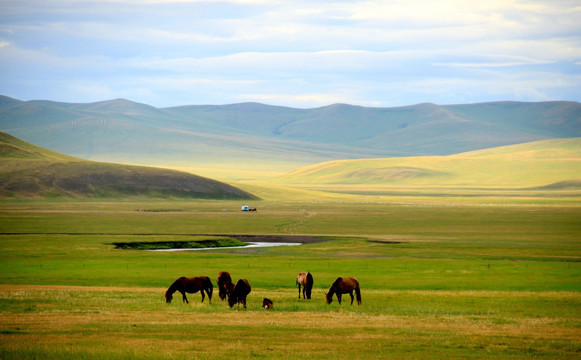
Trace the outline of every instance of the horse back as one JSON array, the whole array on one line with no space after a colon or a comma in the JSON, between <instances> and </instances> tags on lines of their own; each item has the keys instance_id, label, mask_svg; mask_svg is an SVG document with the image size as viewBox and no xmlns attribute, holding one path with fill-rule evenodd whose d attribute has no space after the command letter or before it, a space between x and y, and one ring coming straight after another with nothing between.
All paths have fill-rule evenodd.
<instances>
[{"instance_id":1,"label":"horse back","mask_svg":"<svg viewBox=\"0 0 581 360\"><path fill-rule=\"evenodd\" d=\"M296 285L302 285L306 284L306 280L307 274L306 272L302 272L297 275Z\"/></svg>"},{"instance_id":2,"label":"horse back","mask_svg":"<svg viewBox=\"0 0 581 360\"><path fill-rule=\"evenodd\" d=\"M297 285L312 286L314 282L313 283L313 278L310 272L302 272L298 274L297 279Z\"/></svg>"},{"instance_id":3,"label":"horse back","mask_svg":"<svg viewBox=\"0 0 581 360\"><path fill-rule=\"evenodd\" d=\"M184 283L184 288L185 286L187 292L191 292L194 293L200 290L204 289L213 288L212 282L211 281L209 277L205 276L197 276L199 277L186 278L182 278L185 280Z\"/></svg>"},{"instance_id":4,"label":"horse back","mask_svg":"<svg viewBox=\"0 0 581 360\"><path fill-rule=\"evenodd\" d=\"M359 288L359 283L357 279L353 277L342 278L344 286L348 291Z\"/></svg>"},{"instance_id":5,"label":"horse back","mask_svg":"<svg viewBox=\"0 0 581 360\"><path fill-rule=\"evenodd\" d=\"M353 277L341 278L343 277L338 277L334 283L332 287L335 287L335 289L340 291L344 293L349 292L355 289L359 288L359 283L357 279Z\"/></svg>"},{"instance_id":6,"label":"horse back","mask_svg":"<svg viewBox=\"0 0 581 360\"><path fill-rule=\"evenodd\" d=\"M235 286L234 287L233 293L237 296L243 296L248 295L251 291L251 287L249 283L246 279L239 279Z\"/></svg>"},{"instance_id":7,"label":"horse back","mask_svg":"<svg viewBox=\"0 0 581 360\"><path fill-rule=\"evenodd\" d=\"M217 278L217 282L219 285L222 284L231 283L231 277L229 273L224 271L219 273Z\"/></svg>"}]
</instances>

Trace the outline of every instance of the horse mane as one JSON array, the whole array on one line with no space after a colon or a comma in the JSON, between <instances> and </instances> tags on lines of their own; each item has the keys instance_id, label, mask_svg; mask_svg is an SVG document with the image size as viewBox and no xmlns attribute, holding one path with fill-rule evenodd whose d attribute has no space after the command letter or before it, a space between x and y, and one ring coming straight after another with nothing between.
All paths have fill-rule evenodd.
<instances>
[{"instance_id":1,"label":"horse mane","mask_svg":"<svg viewBox=\"0 0 581 360\"><path fill-rule=\"evenodd\" d=\"M332 298L335 293L337 289L337 282L340 278L334 282L330 287L326 294L326 298L329 303L329 299L333 299Z\"/></svg>"},{"instance_id":2,"label":"horse mane","mask_svg":"<svg viewBox=\"0 0 581 360\"><path fill-rule=\"evenodd\" d=\"M338 291L339 287L339 282L343 281L342 277L338 277L333 283L329 289L326 295L327 300L328 300Z\"/></svg>"},{"instance_id":3,"label":"horse mane","mask_svg":"<svg viewBox=\"0 0 581 360\"><path fill-rule=\"evenodd\" d=\"M187 279L186 278L182 276L174 281L170 286L166 292L166 294L171 292L172 295L173 293L178 290L176 289L178 285L178 284Z\"/></svg>"},{"instance_id":4,"label":"horse mane","mask_svg":"<svg viewBox=\"0 0 581 360\"><path fill-rule=\"evenodd\" d=\"M178 284L186 279L186 278L182 276L174 281L167 290L165 294L166 301L171 302L172 296L178 289ZM169 301L168 299L169 296Z\"/></svg>"}]
</instances>

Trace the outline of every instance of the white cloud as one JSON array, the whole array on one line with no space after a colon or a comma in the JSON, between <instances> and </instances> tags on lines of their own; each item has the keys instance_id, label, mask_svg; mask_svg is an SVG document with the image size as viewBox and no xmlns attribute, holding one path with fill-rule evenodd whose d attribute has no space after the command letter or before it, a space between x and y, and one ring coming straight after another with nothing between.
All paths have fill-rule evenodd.
<instances>
[{"instance_id":1,"label":"white cloud","mask_svg":"<svg viewBox=\"0 0 581 360\"><path fill-rule=\"evenodd\" d=\"M308 106L339 102L379 105L399 105L427 101L432 102L527 99L551 98L581 100L581 37L578 20L581 16L581 7L575 1L497 0L476 2L459 0L325 1L255 0L193 1L68 1L8 0L0 3L0 94L27 94L25 98L38 98L38 86L30 86L40 79L65 101L67 96L92 101L91 95L131 98L135 96L159 106L179 105L181 101L200 99L208 103L225 103L249 100Z\"/></svg>"}]
</instances>

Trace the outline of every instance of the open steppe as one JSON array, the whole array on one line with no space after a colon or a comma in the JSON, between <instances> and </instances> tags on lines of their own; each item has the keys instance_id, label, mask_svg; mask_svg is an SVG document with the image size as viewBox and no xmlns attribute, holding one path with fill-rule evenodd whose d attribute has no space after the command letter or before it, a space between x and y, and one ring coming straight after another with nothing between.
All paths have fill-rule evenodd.
<instances>
[{"instance_id":1,"label":"open steppe","mask_svg":"<svg viewBox=\"0 0 581 360\"><path fill-rule=\"evenodd\" d=\"M256 201L257 213L240 213L240 202L164 200L2 200L0 211L0 274L0 353L2 358L129 359L254 358L375 358L379 359L504 358L577 358L581 351L581 254L579 221L581 209L577 200L546 195L542 198L496 197L459 198L396 196L372 203L356 196L328 201L297 198L293 201ZM199 234L308 234L328 241L288 247L165 253L114 249L113 241L189 240ZM177 296L172 304L165 304L163 293L178 276L208 275L214 280L225 269L235 278L247 278L252 286L247 309L229 307L214 294L212 304L200 302L199 294L188 295L191 304L182 304ZM351 306L345 296L342 303L325 304L323 295L336 276L356 276L361 283L363 304ZM310 271L316 280L311 301L297 299L296 276L301 271ZM274 300L275 309L266 311L260 307L264 296Z\"/></svg>"},{"instance_id":2,"label":"open steppe","mask_svg":"<svg viewBox=\"0 0 581 360\"><path fill-rule=\"evenodd\" d=\"M3 150L4 196L0 201L0 359L181 359L282 358L455 359L478 358L534 359L577 358L581 353L581 176L579 139L558 139L445 156L335 161L305 167L288 174L271 174L234 181L234 176L216 177L253 195L241 200L179 199L176 193L127 188L126 181L96 183L85 167L100 167L91 174L107 174L117 167L65 157L10 138ZM235 280L245 277L252 286L247 309L229 307L218 299L216 287L212 303L200 303L200 294L189 294L190 304L181 303L178 295L167 305L163 295L168 286L180 276L209 276L214 282L219 271L229 271ZM234 239L284 239L290 235L308 239L303 245L267 248L217 249L203 251L157 252L116 248L115 244L140 243L140 248L151 248L151 243L228 242ZM356 276L361 285L363 304L350 306L348 296L327 305L322 296L337 276ZM295 278L302 271L311 271L315 280L312 300L298 299ZM29 184L62 184L29 193L7 185L23 183L18 179L28 179ZM143 179L146 169L121 166L130 176L117 179ZM44 170L57 164L68 171L51 171L54 181L47 181ZM262 297L274 300L274 310L261 309ZM85 184L94 191L85 194L69 184ZM241 204L257 208L258 212L240 212Z\"/></svg>"}]
</instances>

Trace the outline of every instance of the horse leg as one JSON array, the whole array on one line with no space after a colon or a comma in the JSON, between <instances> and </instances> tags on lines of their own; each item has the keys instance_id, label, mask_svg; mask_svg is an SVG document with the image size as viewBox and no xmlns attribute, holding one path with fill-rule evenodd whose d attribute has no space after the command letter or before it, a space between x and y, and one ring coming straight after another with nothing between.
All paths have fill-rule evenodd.
<instances>
[{"instance_id":1,"label":"horse leg","mask_svg":"<svg viewBox=\"0 0 581 360\"><path fill-rule=\"evenodd\" d=\"M244 296L243 299L243 306L245 310L246 308L246 296Z\"/></svg>"},{"instance_id":2,"label":"horse leg","mask_svg":"<svg viewBox=\"0 0 581 360\"><path fill-rule=\"evenodd\" d=\"M186 293L185 292L181 292L183 297L183 302L187 302L185 303L189 304L189 302L186 296Z\"/></svg>"},{"instance_id":3,"label":"horse leg","mask_svg":"<svg viewBox=\"0 0 581 360\"><path fill-rule=\"evenodd\" d=\"M301 297L301 285L299 282L298 287L298 299L302 298Z\"/></svg>"},{"instance_id":4,"label":"horse leg","mask_svg":"<svg viewBox=\"0 0 581 360\"><path fill-rule=\"evenodd\" d=\"M353 305L354 295L353 296L353 291L350 291L349 294L351 298L351 305Z\"/></svg>"},{"instance_id":5,"label":"horse leg","mask_svg":"<svg viewBox=\"0 0 581 360\"><path fill-rule=\"evenodd\" d=\"M342 294L338 292L337 292L336 296L337 294L338 303L341 304L341 302Z\"/></svg>"},{"instance_id":6,"label":"horse leg","mask_svg":"<svg viewBox=\"0 0 581 360\"><path fill-rule=\"evenodd\" d=\"M211 304L213 289L214 288L210 288L206 290L209 300L210 305Z\"/></svg>"},{"instance_id":7,"label":"horse leg","mask_svg":"<svg viewBox=\"0 0 581 360\"><path fill-rule=\"evenodd\" d=\"M202 300L202 304L204 302L205 296L203 288L200 292L201 294Z\"/></svg>"}]
</instances>

